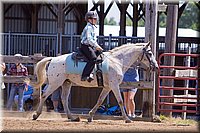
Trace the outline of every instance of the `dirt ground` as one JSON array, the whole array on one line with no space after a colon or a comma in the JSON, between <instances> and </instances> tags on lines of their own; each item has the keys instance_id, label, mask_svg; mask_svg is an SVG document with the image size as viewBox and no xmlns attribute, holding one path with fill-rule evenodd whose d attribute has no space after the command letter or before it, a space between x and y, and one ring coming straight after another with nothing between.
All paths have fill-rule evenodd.
<instances>
[{"instance_id":1,"label":"dirt ground","mask_svg":"<svg viewBox=\"0 0 200 133\"><path fill-rule=\"evenodd\" d=\"M147 133L152 132L183 132L199 132L199 128L197 124L188 124L184 125L180 124L176 124L172 122L164 122L158 123L150 122L138 121L134 121L131 123L126 123L122 120L95 120L91 123L88 123L86 119L81 119L81 122L70 122L65 118L38 118L38 119L34 121L29 118L17 117L3 117L2 120L2 124L3 132L143 132Z\"/></svg>"}]
</instances>

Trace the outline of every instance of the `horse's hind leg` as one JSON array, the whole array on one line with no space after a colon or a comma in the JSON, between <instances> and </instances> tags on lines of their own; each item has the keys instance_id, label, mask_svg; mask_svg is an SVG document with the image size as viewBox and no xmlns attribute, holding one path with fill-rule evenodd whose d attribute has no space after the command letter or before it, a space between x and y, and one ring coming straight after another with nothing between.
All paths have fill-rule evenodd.
<instances>
[{"instance_id":1,"label":"horse's hind leg","mask_svg":"<svg viewBox=\"0 0 200 133\"><path fill-rule=\"evenodd\" d=\"M110 89L104 88L103 88L101 93L96 104L90 112L89 110L89 115L88 122L92 122L93 118L94 115L98 108L103 102L106 97L110 91Z\"/></svg>"},{"instance_id":2,"label":"horse's hind leg","mask_svg":"<svg viewBox=\"0 0 200 133\"><path fill-rule=\"evenodd\" d=\"M70 119L72 121L80 121L80 120L79 116L78 118L73 118L69 109L68 104L69 95L71 90L72 83L69 81L67 80L63 83L62 88L62 93L61 97L65 112L66 112L68 119Z\"/></svg>"},{"instance_id":3,"label":"horse's hind leg","mask_svg":"<svg viewBox=\"0 0 200 133\"><path fill-rule=\"evenodd\" d=\"M33 120L35 120L39 117L42 112L43 105L45 101L48 97L49 95L53 93L53 91L54 91L59 87L53 86L53 87L50 85L49 84L46 90L43 94L40 100L39 106L38 107L36 111L33 115Z\"/></svg>"}]
</instances>

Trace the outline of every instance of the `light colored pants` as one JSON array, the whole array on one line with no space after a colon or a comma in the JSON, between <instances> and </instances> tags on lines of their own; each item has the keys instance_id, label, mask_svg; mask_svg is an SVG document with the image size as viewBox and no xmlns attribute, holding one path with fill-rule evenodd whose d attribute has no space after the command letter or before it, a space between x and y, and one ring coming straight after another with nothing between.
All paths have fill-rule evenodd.
<instances>
[{"instance_id":1,"label":"light colored pants","mask_svg":"<svg viewBox=\"0 0 200 133\"><path fill-rule=\"evenodd\" d=\"M24 85L18 86L16 86L13 84L12 83L10 93L7 105L7 109L10 110L12 110L12 106L14 102L14 98L17 92L18 92L19 96L18 97L18 106L17 107L18 111L24 111L23 106L23 102L24 90L25 86Z\"/></svg>"}]
</instances>

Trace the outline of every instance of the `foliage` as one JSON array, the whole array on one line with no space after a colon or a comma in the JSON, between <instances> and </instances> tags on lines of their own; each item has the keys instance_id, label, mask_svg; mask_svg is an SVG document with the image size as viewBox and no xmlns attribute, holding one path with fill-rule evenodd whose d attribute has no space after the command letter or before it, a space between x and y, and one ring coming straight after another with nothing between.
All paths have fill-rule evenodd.
<instances>
[{"instance_id":1,"label":"foliage","mask_svg":"<svg viewBox=\"0 0 200 133\"><path fill-rule=\"evenodd\" d=\"M197 6L196 6L194 2L189 2L183 12L179 20L179 22L178 27L181 28L187 28L195 30L200 31L200 27L199 18L200 11ZM160 13L159 16L159 27L166 27L167 17L165 13ZM117 23L114 19L114 17L112 17L108 20L109 19L105 18L104 23L106 25L117 25ZM127 16L126 17L126 25L128 26L132 26L133 24L131 19ZM138 26L141 27L145 26L145 21L142 19L141 18L138 22Z\"/></svg>"},{"instance_id":2,"label":"foliage","mask_svg":"<svg viewBox=\"0 0 200 133\"><path fill-rule=\"evenodd\" d=\"M128 17L126 15L126 26L132 26L132 20Z\"/></svg>"},{"instance_id":3,"label":"foliage","mask_svg":"<svg viewBox=\"0 0 200 133\"><path fill-rule=\"evenodd\" d=\"M114 17L112 17L108 20L106 17L104 20L104 24L107 25L116 25L117 23L114 19Z\"/></svg>"},{"instance_id":4,"label":"foliage","mask_svg":"<svg viewBox=\"0 0 200 133\"><path fill-rule=\"evenodd\" d=\"M179 23L179 27L182 28L191 28L191 29L200 31L199 17L200 11L197 6L193 3L188 3L188 4L180 18Z\"/></svg>"},{"instance_id":5,"label":"foliage","mask_svg":"<svg viewBox=\"0 0 200 133\"><path fill-rule=\"evenodd\" d=\"M142 19L141 18L138 22L138 26L140 27L144 27L145 25L145 21Z\"/></svg>"},{"instance_id":6,"label":"foliage","mask_svg":"<svg viewBox=\"0 0 200 133\"><path fill-rule=\"evenodd\" d=\"M167 16L163 13L162 12L159 16L159 27L166 27Z\"/></svg>"}]
</instances>

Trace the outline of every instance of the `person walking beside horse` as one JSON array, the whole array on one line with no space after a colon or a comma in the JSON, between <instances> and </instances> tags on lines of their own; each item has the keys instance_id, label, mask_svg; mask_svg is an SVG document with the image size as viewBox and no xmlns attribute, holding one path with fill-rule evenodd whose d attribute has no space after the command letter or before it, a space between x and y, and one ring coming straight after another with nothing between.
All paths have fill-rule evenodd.
<instances>
[{"instance_id":1,"label":"person walking beside horse","mask_svg":"<svg viewBox=\"0 0 200 133\"><path fill-rule=\"evenodd\" d=\"M85 81L92 82L90 81L94 80L93 74L91 74L94 68L95 64L97 58L100 53L99 51L103 51L103 50L98 44L96 40L97 40L96 33L95 34L95 29L97 21L97 13L93 11L88 11L85 16L85 20L87 21L87 24L82 33L81 38L81 47L80 49L83 54L87 59L88 60L87 63L84 68L82 74L81 81Z\"/></svg>"}]
</instances>

